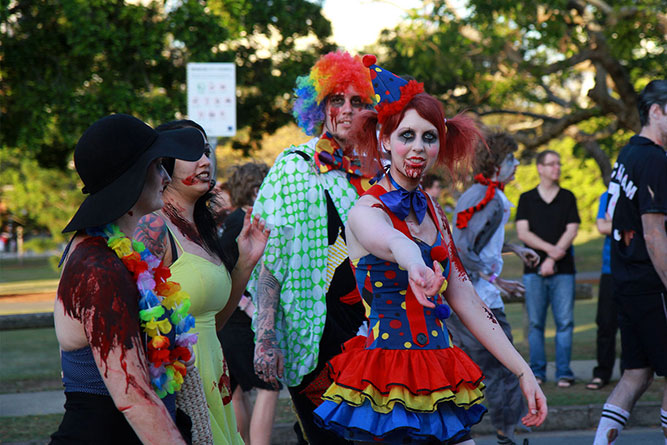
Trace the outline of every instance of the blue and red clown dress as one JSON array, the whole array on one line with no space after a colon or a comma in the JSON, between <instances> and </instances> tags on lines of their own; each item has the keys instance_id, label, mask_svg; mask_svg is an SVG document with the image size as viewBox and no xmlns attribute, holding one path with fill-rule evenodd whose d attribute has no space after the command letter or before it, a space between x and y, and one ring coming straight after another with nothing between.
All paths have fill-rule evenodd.
<instances>
[{"instance_id":1,"label":"blue and red clown dress","mask_svg":"<svg viewBox=\"0 0 667 445\"><path fill-rule=\"evenodd\" d=\"M483 375L479 367L460 349L452 344L445 321L450 309L445 305L438 305L437 310L424 307L417 300L409 286L407 271L397 265L370 254L357 260L355 274L359 291L370 309L368 337L358 336L345 343L343 352L328 362L329 373L333 382L323 396L324 400L314 413L317 423L348 440L402 444L431 442L448 443L460 441L469 434L471 426L479 422L486 411L482 404ZM431 246L411 236L406 223L397 217L383 204L375 204L390 216L393 226L419 245L425 264L432 265L435 258L443 265L445 278L449 276L450 262L440 229L435 244ZM387 191L379 184L365 192L378 198ZM432 201L427 197L429 213L433 221L439 222ZM444 299L438 296L440 304Z\"/></svg>"}]
</instances>

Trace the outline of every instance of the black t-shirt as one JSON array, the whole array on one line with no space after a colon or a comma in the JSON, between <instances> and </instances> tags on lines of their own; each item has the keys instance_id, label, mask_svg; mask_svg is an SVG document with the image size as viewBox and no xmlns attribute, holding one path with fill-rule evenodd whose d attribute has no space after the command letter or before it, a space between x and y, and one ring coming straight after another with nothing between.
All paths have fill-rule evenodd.
<instances>
[{"instance_id":1,"label":"black t-shirt","mask_svg":"<svg viewBox=\"0 0 667 445\"><path fill-rule=\"evenodd\" d=\"M527 220L529 224L529 230L543 240L552 244L556 244L566 229L568 223L580 223L575 196L568 190L560 188L556 196L550 203L546 203L539 194L537 188L521 194L516 213L516 221ZM556 274L575 274L575 269L572 246L570 246L564 257L556 262ZM524 273L538 273L540 267L532 268L524 265ZM540 256L540 264L548 255L542 250L534 249Z\"/></svg>"},{"instance_id":2,"label":"black t-shirt","mask_svg":"<svg viewBox=\"0 0 667 445\"><path fill-rule=\"evenodd\" d=\"M667 156L664 149L643 136L633 136L627 145L622 149L612 170L607 210L612 217L612 232L611 263L612 273L617 291L625 295L638 295L665 291L665 287L651 262L645 243L641 218L641 214L654 213L667 214Z\"/></svg>"}]
</instances>

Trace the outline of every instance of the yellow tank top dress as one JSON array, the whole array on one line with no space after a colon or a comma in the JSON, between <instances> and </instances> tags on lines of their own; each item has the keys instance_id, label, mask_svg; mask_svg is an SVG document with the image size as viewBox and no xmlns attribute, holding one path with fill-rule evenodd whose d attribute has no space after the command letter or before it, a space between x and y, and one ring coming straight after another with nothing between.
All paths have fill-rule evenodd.
<instances>
[{"instance_id":1,"label":"yellow tank top dress","mask_svg":"<svg viewBox=\"0 0 667 445\"><path fill-rule=\"evenodd\" d=\"M178 258L170 267L173 281L178 282L190 296L191 302L190 312L195 319L194 332L198 333L198 342L194 347L195 363L201 375L208 407L214 441L215 445L243 445L243 441L237 428L232 402L229 373L220 343L216 335L215 316L226 304L229 298L231 289L231 277L224 265L217 265L199 256L184 251L178 239L174 236L179 252Z\"/></svg>"}]
</instances>

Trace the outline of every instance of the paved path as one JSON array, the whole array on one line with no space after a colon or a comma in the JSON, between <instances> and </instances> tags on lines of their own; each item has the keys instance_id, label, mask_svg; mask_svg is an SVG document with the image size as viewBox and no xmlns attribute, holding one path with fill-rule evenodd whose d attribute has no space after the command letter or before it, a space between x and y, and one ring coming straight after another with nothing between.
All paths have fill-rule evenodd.
<instances>
[{"instance_id":1,"label":"paved path","mask_svg":"<svg viewBox=\"0 0 667 445\"><path fill-rule=\"evenodd\" d=\"M595 430L577 430L573 431L537 432L526 434L519 434L517 443L521 444L524 438L528 438L531 444L548 445L590 445L593 441L595 434ZM659 428L648 428L638 427L624 430L619 438L614 445L664 445L664 437ZM473 437L476 445L497 445L497 441L496 436L486 435Z\"/></svg>"},{"instance_id":2,"label":"paved path","mask_svg":"<svg viewBox=\"0 0 667 445\"><path fill-rule=\"evenodd\" d=\"M59 391L49 391L9 394L0 394L0 417L32 415L64 413L63 405L65 400L63 392ZM582 382L586 382L592 377L592 370L596 362L593 360L576 360L571 363L572 369L577 379ZM547 374L552 381L555 371L555 366L553 362L549 362L547 368ZM620 378L618 367L615 367L612 379L616 380ZM282 389L280 398L289 398L289 394L286 389Z\"/></svg>"}]
</instances>

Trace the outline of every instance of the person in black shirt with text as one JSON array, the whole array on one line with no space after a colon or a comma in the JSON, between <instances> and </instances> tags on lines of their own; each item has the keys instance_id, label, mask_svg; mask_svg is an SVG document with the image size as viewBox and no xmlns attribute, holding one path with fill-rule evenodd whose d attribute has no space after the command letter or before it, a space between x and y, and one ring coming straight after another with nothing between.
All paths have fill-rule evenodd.
<instances>
[{"instance_id":1,"label":"person in black shirt with text","mask_svg":"<svg viewBox=\"0 0 667 445\"><path fill-rule=\"evenodd\" d=\"M620 153L611 174L607 212L612 218L611 268L614 283L614 295L619 314L619 325L621 333L623 375L604 405L595 438L595 445L614 444L636 402L652 382L654 373L663 377L667 374L667 158L665 150L667 143L667 79L651 81L637 98L641 127L640 133L632 137ZM661 410L661 424L667 445L667 384L665 385Z\"/></svg>"},{"instance_id":2,"label":"person in black shirt with text","mask_svg":"<svg viewBox=\"0 0 667 445\"><path fill-rule=\"evenodd\" d=\"M560 154L551 150L544 150L537 155L536 163L540 181L537 187L520 195L516 216L517 237L540 255L541 262L535 267L524 265L524 280L526 305L529 321L529 331L530 365L539 382L546 381L546 360L544 331L548 305L551 304L556 326L555 346L556 352L556 377L559 387L570 387L574 381L574 375L570 367L574 319L573 312L574 306L575 270L572 243L577 234L580 221L575 196L568 190L561 188L558 183L561 171Z\"/></svg>"}]
</instances>

